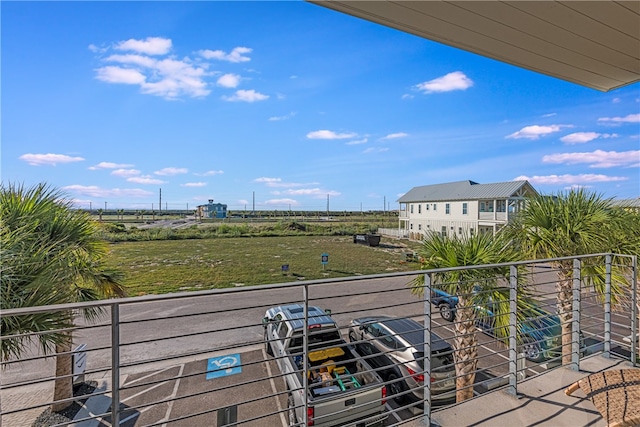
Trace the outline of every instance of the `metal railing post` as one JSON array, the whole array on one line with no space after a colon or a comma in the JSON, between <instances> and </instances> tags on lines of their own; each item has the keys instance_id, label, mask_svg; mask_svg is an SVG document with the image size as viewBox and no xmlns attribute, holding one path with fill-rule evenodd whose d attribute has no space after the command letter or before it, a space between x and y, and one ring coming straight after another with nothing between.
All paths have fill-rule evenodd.
<instances>
[{"instance_id":1,"label":"metal railing post","mask_svg":"<svg viewBox=\"0 0 640 427\"><path fill-rule=\"evenodd\" d=\"M606 267L605 278L604 312L604 340L603 357L610 358L611 344L611 271L612 257L609 253L605 258Z\"/></svg>"},{"instance_id":2,"label":"metal railing post","mask_svg":"<svg viewBox=\"0 0 640 427\"><path fill-rule=\"evenodd\" d=\"M514 396L517 395L517 329L517 293L518 271L516 266L510 266L510 292L509 301L510 305L509 320L509 386L506 392Z\"/></svg>"},{"instance_id":3,"label":"metal railing post","mask_svg":"<svg viewBox=\"0 0 640 427\"><path fill-rule=\"evenodd\" d=\"M633 366L638 366L638 339L640 336L640 330L638 324L638 310L640 310L640 303L638 300L637 284L638 278L638 273L637 256L632 256L632 304L635 304L632 308L631 329L631 355Z\"/></svg>"},{"instance_id":4,"label":"metal railing post","mask_svg":"<svg viewBox=\"0 0 640 427\"><path fill-rule=\"evenodd\" d=\"M432 277L431 273L429 273L424 275L424 290L423 294L424 312L424 329L423 333L424 347L424 390L423 413L423 421L427 426L431 426L431 340L431 299Z\"/></svg>"},{"instance_id":5,"label":"metal railing post","mask_svg":"<svg viewBox=\"0 0 640 427\"><path fill-rule=\"evenodd\" d=\"M120 362L119 343L120 345L119 316L119 302L115 302L111 304L111 350L112 376L111 380L112 384L112 394L111 411L112 415L111 426L119 426L120 422L120 370L119 368Z\"/></svg>"},{"instance_id":6,"label":"metal railing post","mask_svg":"<svg viewBox=\"0 0 640 427\"><path fill-rule=\"evenodd\" d=\"M304 318L303 343L303 365L304 369L302 373L304 391L303 392L304 410L303 414L304 422L304 426L308 426L308 402L309 390L308 377L306 373L308 363L309 329L309 320L308 316L309 300L309 292L308 285L305 284L303 288Z\"/></svg>"},{"instance_id":7,"label":"metal railing post","mask_svg":"<svg viewBox=\"0 0 640 427\"><path fill-rule=\"evenodd\" d=\"M571 359L570 370L579 371L580 347L579 343L580 339L580 318L581 296L581 259L573 259L573 290L572 313L572 323L571 346Z\"/></svg>"}]
</instances>

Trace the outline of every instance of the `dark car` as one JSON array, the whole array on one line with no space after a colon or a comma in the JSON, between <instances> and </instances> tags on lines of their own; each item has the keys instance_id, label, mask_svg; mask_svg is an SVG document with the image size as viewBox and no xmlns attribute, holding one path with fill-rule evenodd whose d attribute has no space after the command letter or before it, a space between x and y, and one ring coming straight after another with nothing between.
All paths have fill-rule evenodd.
<instances>
[{"instance_id":1,"label":"dark car","mask_svg":"<svg viewBox=\"0 0 640 427\"><path fill-rule=\"evenodd\" d=\"M527 360L538 363L551 358L560 357L562 353L562 334L560 317L549 312L536 304L521 315L526 320L520 321L519 328L521 351ZM455 320L455 312L458 298L434 287L432 291L432 303L440 308L442 318L449 321ZM483 332L496 337L495 313L494 304L490 299L483 306L476 306L476 324ZM581 353L585 352L584 337L580 332L580 345Z\"/></svg>"},{"instance_id":2,"label":"dark car","mask_svg":"<svg viewBox=\"0 0 640 427\"><path fill-rule=\"evenodd\" d=\"M352 320L349 329L349 339L376 370L383 379L388 382L389 396L393 396L399 403L408 400L419 401L423 400L424 370L424 326L413 319L385 316L372 316ZM455 397L456 386L455 381L456 376L451 345L435 334L431 332L431 398L433 402L452 401Z\"/></svg>"}]
</instances>

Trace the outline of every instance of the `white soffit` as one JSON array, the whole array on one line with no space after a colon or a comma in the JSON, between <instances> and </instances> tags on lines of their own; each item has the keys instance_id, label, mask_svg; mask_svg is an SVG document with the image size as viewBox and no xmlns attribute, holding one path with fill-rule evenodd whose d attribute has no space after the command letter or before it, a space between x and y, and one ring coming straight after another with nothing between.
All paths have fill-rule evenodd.
<instances>
[{"instance_id":1,"label":"white soffit","mask_svg":"<svg viewBox=\"0 0 640 427\"><path fill-rule=\"evenodd\" d=\"M309 2L432 40L527 69L602 91L607 91L640 81L640 1L577 0L561 1L542 0L536 1L442 1L432 0L412 1L308 0Z\"/></svg>"}]
</instances>

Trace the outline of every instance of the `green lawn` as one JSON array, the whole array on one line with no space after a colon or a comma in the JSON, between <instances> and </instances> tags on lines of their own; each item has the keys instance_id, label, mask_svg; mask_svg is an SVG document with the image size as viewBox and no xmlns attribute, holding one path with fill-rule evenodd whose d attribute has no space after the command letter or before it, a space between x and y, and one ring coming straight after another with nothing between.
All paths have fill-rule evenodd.
<instances>
[{"instance_id":1,"label":"green lawn","mask_svg":"<svg viewBox=\"0 0 640 427\"><path fill-rule=\"evenodd\" d=\"M417 249L417 243L383 238L379 247L371 247L353 243L353 236L294 236L290 237L258 237L152 241L115 243L110 246L111 250L107 260L108 267L117 268L125 273L125 282L130 296L238 286L276 283L305 280L417 270L420 264L406 261L406 253ZM324 268L321 262L321 253L329 253L329 262ZM281 271L284 264L290 265L288 272Z\"/></svg>"}]
</instances>

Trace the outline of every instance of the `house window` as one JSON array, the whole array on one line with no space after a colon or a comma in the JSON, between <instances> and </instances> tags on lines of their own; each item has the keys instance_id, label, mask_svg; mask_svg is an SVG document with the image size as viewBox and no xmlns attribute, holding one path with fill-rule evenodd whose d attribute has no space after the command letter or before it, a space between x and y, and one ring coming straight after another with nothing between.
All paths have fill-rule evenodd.
<instances>
[{"instance_id":1,"label":"house window","mask_svg":"<svg viewBox=\"0 0 640 427\"><path fill-rule=\"evenodd\" d=\"M447 203L445 205L445 214L450 214L450 205L451 204Z\"/></svg>"},{"instance_id":2,"label":"house window","mask_svg":"<svg viewBox=\"0 0 640 427\"><path fill-rule=\"evenodd\" d=\"M442 226L441 231L442 237L446 237L447 233L447 231L446 226Z\"/></svg>"},{"instance_id":3,"label":"house window","mask_svg":"<svg viewBox=\"0 0 640 427\"><path fill-rule=\"evenodd\" d=\"M496 203L496 212L506 212L506 201L504 200L498 200Z\"/></svg>"},{"instance_id":4,"label":"house window","mask_svg":"<svg viewBox=\"0 0 640 427\"><path fill-rule=\"evenodd\" d=\"M433 204L433 210L436 211L437 209L437 204Z\"/></svg>"},{"instance_id":5,"label":"house window","mask_svg":"<svg viewBox=\"0 0 640 427\"><path fill-rule=\"evenodd\" d=\"M414 212L414 206L412 203L410 206L410 213L413 214Z\"/></svg>"},{"instance_id":6,"label":"house window","mask_svg":"<svg viewBox=\"0 0 640 427\"><path fill-rule=\"evenodd\" d=\"M458 234L461 235L462 233L462 227L459 227L458 230Z\"/></svg>"},{"instance_id":7,"label":"house window","mask_svg":"<svg viewBox=\"0 0 640 427\"><path fill-rule=\"evenodd\" d=\"M410 229L413 230L413 225L411 222L410 227Z\"/></svg>"},{"instance_id":8,"label":"house window","mask_svg":"<svg viewBox=\"0 0 640 427\"><path fill-rule=\"evenodd\" d=\"M422 213L421 212L421 204L418 204L418 214Z\"/></svg>"},{"instance_id":9,"label":"house window","mask_svg":"<svg viewBox=\"0 0 640 427\"><path fill-rule=\"evenodd\" d=\"M463 215L467 215L468 213L468 202L467 204L466 202L462 204L462 213Z\"/></svg>"},{"instance_id":10,"label":"house window","mask_svg":"<svg viewBox=\"0 0 640 427\"><path fill-rule=\"evenodd\" d=\"M422 228L421 224L418 224L418 229L419 231L423 229Z\"/></svg>"},{"instance_id":11,"label":"house window","mask_svg":"<svg viewBox=\"0 0 640 427\"><path fill-rule=\"evenodd\" d=\"M425 210L428 211L429 209L429 204L427 204L429 203L425 204Z\"/></svg>"},{"instance_id":12,"label":"house window","mask_svg":"<svg viewBox=\"0 0 640 427\"><path fill-rule=\"evenodd\" d=\"M469 232L470 230L470 235L473 236L474 234L474 230L475 229L471 228L470 228Z\"/></svg>"}]
</instances>

